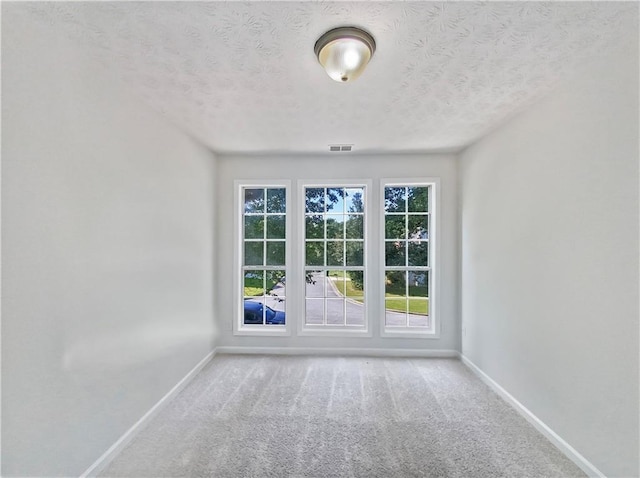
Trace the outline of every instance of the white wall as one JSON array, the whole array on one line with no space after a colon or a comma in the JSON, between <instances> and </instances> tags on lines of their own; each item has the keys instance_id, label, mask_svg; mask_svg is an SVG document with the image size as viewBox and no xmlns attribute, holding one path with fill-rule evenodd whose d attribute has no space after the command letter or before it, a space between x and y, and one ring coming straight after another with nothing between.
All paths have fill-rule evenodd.
<instances>
[{"instance_id":1,"label":"white wall","mask_svg":"<svg viewBox=\"0 0 640 478\"><path fill-rule=\"evenodd\" d=\"M459 350L459 333L457 282L457 178L456 161L454 155L432 155L360 156L339 153L335 156L328 155L310 156L219 156L217 184L218 223L217 254L218 272L216 292L220 333L220 346L257 347L312 347L402 349ZM379 318L381 314L376 300L370 300L369 307L373 337L361 338L321 337L297 336L295 329L290 337L258 337L234 336L232 332L233 308L234 300L231 276L234 266L234 220L233 216L234 180L267 179L290 179L295 191L298 179L372 179L374 194L379 190L379 178L411 178L416 177L441 177L441 209L438 223L441 236L439 314L441 321L440 339L390 338L380 338ZM369 237L371 252L369 265L375 277L380 277L380 255L376 248L378 232L375 228L373 237ZM288 316L288 320L293 324L298 318ZM294 230L294 239L299 231Z\"/></svg>"},{"instance_id":2,"label":"white wall","mask_svg":"<svg viewBox=\"0 0 640 478\"><path fill-rule=\"evenodd\" d=\"M638 48L629 55L593 65L577 78L461 154L462 214L462 347L464 355L509 392L607 476L638 476L638 317Z\"/></svg>"},{"instance_id":3,"label":"white wall","mask_svg":"<svg viewBox=\"0 0 640 478\"><path fill-rule=\"evenodd\" d=\"M94 70L71 44L18 14L25 4L2 4L2 476L78 476L213 348L214 328L212 315L213 205L213 155L126 94L104 71Z\"/></svg>"}]
</instances>

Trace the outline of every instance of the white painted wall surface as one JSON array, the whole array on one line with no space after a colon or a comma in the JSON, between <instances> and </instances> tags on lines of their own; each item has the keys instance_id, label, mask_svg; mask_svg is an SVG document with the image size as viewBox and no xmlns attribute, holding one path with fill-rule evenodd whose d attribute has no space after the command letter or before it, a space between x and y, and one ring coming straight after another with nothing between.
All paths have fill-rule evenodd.
<instances>
[{"instance_id":1,"label":"white painted wall surface","mask_svg":"<svg viewBox=\"0 0 640 478\"><path fill-rule=\"evenodd\" d=\"M212 315L213 205L214 156L133 99L105 74L92 68L71 44L18 14L25 4L2 4L2 476L79 476L213 348L214 328Z\"/></svg>"},{"instance_id":2,"label":"white painted wall surface","mask_svg":"<svg viewBox=\"0 0 640 478\"><path fill-rule=\"evenodd\" d=\"M463 354L516 398L602 472L611 477L638 476L638 425L639 407L638 384L638 217L638 47L627 56L594 64L572 83L564 86L461 154L462 214L462 346Z\"/></svg>"},{"instance_id":3,"label":"white painted wall surface","mask_svg":"<svg viewBox=\"0 0 640 478\"><path fill-rule=\"evenodd\" d=\"M305 156L257 156L219 155L216 195L218 225L217 250L216 304L220 330L219 345L239 347L311 347L400 349L459 350L459 332L457 284L457 167L454 155L399 155L371 156L337 153L333 155ZM402 338L381 338L379 322L381 313L377 297L372 297L368 304L373 337L314 337L297 335L298 317L287 317L294 327L291 337L234 336L232 332L233 308L234 300L232 278L234 263L234 231L233 204L235 180L268 179L290 179L295 192L299 180L373 179L373 200L377 201L381 178L422 178L426 177L440 177L441 205L438 223L440 234L440 279L439 314L441 322L440 339ZM380 263L378 217L372 215L373 233L368 239L371 253L369 265L375 277L380 277L382 267ZM303 300L300 292L297 296L291 293L296 288L288 282L287 301ZM296 226L291 243L294 248L298 247L295 242L299 232ZM299 209L293 208L289 211L297 215ZM294 276L303 275L299 269Z\"/></svg>"}]
</instances>

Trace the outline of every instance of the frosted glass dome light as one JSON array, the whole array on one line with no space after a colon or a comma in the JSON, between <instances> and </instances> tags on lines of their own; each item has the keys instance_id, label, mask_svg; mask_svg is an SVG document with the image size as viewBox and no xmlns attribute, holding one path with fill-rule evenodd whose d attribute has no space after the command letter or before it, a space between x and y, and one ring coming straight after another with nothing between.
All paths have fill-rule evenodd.
<instances>
[{"instance_id":1,"label":"frosted glass dome light","mask_svg":"<svg viewBox=\"0 0 640 478\"><path fill-rule=\"evenodd\" d=\"M374 53L376 46L373 37L368 33L356 27L340 27L327 32L319 38L315 45L314 50L318 60L332 79L339 82L346 82L354 80L360 76Z\"/></svg>"}]
</instances>

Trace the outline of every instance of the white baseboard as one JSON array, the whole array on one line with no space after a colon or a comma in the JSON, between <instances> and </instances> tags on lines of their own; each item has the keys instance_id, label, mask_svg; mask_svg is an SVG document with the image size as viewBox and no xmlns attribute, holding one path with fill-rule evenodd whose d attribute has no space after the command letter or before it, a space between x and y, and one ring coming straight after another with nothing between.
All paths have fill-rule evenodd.
<instances>
[{"instance_id":1,"label":"white baseboard","mask_svg":"<svg viewBox=\"0 0 640 478\"><path fill-rule=\"evenodd\" d=\"M302 347L255 347L233 346L219 346L216 350L217 354L253 354L276 355L331 355L336 356L340 355L355 356L384 357L414 357L437 358L455 358L459 357L459 352L455 350L442 349L440 350L418 349L392 349L370 348L360 348Z\"/></svg>"},{"instance_id":2,"label":"white baseboard","mask_svg":"<svg viewBox=\"0 0 640 478\"><path fill-rule=\"evenodd\" d=\"M485 383L512 407L564 454L570 459L590 477L603 478L607 477L584 457L527 408L464 355L460 354L461 361Z\"/></svg>"},{"instance_id":3,"label":"white baseboard","mask_svg":"<svg viewBox=\"0 0 640 478\"><path fill-rule=\"evenodd\" d=\"M95 462L79 477L84 478L97 476L131 441L139 431L141 431L159 412L162 408L184 389L189 382L193 379L216 354L215 348L205 357L183 378L143 416L130 428Z\"/></svg>"}]
</instances>

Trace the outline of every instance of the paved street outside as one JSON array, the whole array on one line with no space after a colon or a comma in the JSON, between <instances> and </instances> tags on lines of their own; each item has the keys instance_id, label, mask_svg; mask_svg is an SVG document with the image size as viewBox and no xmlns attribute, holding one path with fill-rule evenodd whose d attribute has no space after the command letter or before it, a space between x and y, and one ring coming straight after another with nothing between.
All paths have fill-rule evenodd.
<instances>
[{"instance_id":1,"label":"paved street outside","mask_svg":"<svg viewBox=\"0 0 640 478\"><path fill-rule=\"evenodd\" d=\"M346 325L364 325L364 304L345 297L337 290L332 277L326 277L324 273L313 273L312 278L315 283L306 283L306 324L323 324L324 291L327 290L327 324L345 324L344 316L343 301L346 301ZM391 326L404 326L406 317L403 313L387 310L385 315L386 325ZM408 318L410 326L425 326L428 322L428 316L409 313Z\"/></svg>"},{"instance_id":2,"label":"paved street outside","mask_svg":"<svg viewBox=\"0 0 640 478\"><path fill-rule=\"evenodd\" d=\"M324 272L312 274L313 283L307 283L305 304L306 308L306 323L310 325L322 325L323 321L325 302L325 289L326 291L327 325L351 325L356 326L363 325L365 320L364 307L362 303L343 296L336 287L334 283L337 278L327 277ZM264 297L264 301L260 298L250 299L259 302L263 302L268 306L277 311L285 311L286 300L280 298L286 296L285 284L279 283L273 288L271 296ZM407 315L386 309L385 320L387 326L404 326ZM428 316L416 314L408 314L409 326L426 326L428 322Z\"/></svg>"},{"instance_id":3,"label":"paved street outside","mask_svg":"<svg viewBox=\"0 0 640 478\"><path fill-rule=\"evenodd\" d=\"M324 273L312 273L313 283L306 283L306 324L313 325L323 324L323 314L325 303L323 298L326 290L327 325L353 325L355 326L364 324L364 308L363 304L354 300L346 298L338 291L330 277L326 277Z\"/></svg>"}]
</instances>

